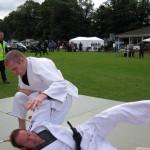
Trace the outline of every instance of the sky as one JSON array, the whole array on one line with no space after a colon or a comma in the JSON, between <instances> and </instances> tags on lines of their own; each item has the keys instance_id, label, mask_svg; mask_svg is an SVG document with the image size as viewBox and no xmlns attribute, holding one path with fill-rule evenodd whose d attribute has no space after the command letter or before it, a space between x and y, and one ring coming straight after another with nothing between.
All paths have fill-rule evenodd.
<instances>
[{"instance_id":1,"label":"sky","mask_svg":"<svg viewBox=\"0 0 150 150\"><path fill-rule=\"evenodd\" d=\"M7 16L8 16L9 13L16 10L18 6L19 6L25 3L26 0L0 0L0 19L2 19ZM106 0L92 0L95 5L94 7L97 8L104 2L106 2ZM34 0L35 2L39 2L40 4L45 0Z\"/></svg>"}]
</instances>

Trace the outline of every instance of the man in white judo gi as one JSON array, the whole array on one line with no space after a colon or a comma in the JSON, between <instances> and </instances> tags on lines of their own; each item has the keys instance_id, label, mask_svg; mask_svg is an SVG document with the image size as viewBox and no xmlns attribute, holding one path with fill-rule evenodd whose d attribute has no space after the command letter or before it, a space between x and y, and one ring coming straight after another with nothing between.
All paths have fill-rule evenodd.
<instances>
[{"instance_id":1,"label":"man in white judo gi","mask_svg":"<svg viewBox=\"0 0 150 150\"><path fill-rule=\"evenodd\" d=\"M61 124L69 110L71 106L72 102L72 96L77 97L78 97L78 89L71 83L63 78L60 71L58 70L52 60L45 58L40 58L30 57L26 58L22 53L16 50L14 50L9 52L6 56L5 63L6 67L19 77L19 84L18 86L19 92L16 93L14 97L13 104L12 114L17 117L18 117L19 124L19 128L22 129L26 129L25 122L27 110L35 110L35 108L40 107L41 103L45 100L49 100L50 101L50 105L49 117L45 119L55 124Z\"/></svg>"},{"instance_id":2,"label":"man in white judo gi","mask_svg":"<svg viewBox=\"0 0 150 150\"><path fill-rule=\"evenodd\" d=\"M76 127L77 131L81 134L82 138L80 146L81 150L116 150L107 140L107 138L109 134L115 126L121 122L136 124L150 124L150 103L149 99L144 101L134 102L122 104L111 108L100 113L95 116L86 122ZM48 122L42 122L38 121L33 124L33 125L30 131L17 129L12 132L10 137L12 145L19 148L37 150L41 149L44 150L52 150L50 149L57 150L76 150L76 146L75 141L73 138L73 133L71 129L66 127L62 127L61 125L53 125L52 123ZM34 117L34 114L39 110L34 110L33 115Z\"/></svg>"}]
</instances>

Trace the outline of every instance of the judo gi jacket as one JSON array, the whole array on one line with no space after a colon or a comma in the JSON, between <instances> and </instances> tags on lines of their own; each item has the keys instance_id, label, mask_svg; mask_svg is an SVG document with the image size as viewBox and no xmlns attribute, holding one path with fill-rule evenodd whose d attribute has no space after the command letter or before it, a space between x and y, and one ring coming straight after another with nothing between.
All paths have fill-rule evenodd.
<instances>
[{"instance_id":1,"label":"judo gi jacket","mask_svg":"<svg viewBox=\"0 0 150 150\"><path fill-rule=\"evenodd\" d=\"M28 57L27 60L27 73L28 81L29 85L24 84L20 76L19 77L19 84L18 86L22 89L26 89L30 90L34 92L28 96L23 93L19 92L18 91L14 97L12 114L17 117L23 119L27 118L26 117L26 112L24 109L24 107L27 101L32 98L37 96L41 93L44 93L50 97L51 104L50 107L51 108L56 112L54 116L52 117L56 120L51 120L53 123L60 124L64 119L69 109L72 102L72 97L78 97L78 90L76 86L75 86L70 82L64 79L61 73L56 67L52 60L46 58L42 58ZM59 118L57 122L57 117L59 115ZM66 99L67 100L69 101L67 103ZM49 114L53 115L52 113ZM57 114L58 111L59 114Z\"/></svg>"},{"instance_id":2,"label":"judo gi jacket","mask_svg":"<svg viewBox=\"0 0 150 150\"><path fill-rule=\"evenodd\" d=\"M77 130L79 131L82 136L81 146L81 150L117 150L107 141L107 137L114 127L121 122L135 124L150 124L150 101L148 100L146 101L142 101L123 104L113 107L99 114L98 114L86 122L82 124L77 126ZM41 122L37 122L32 126L31 131L38 133L43 130L49 130L57 139L57 140L44 148L41 150L76 150L75 143L75 142L72 135L73 134L70 128L63 127L60 125L54 125L50 123L46 122L40 123Z\"/></svg>"}]
</instances>

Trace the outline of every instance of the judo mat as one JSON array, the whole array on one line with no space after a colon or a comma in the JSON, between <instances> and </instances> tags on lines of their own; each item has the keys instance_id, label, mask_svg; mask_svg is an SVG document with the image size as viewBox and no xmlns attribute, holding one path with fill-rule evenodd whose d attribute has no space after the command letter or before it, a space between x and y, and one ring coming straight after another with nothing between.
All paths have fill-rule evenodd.
<instances>
[{"instance_id":1,"label":"judo mat","mask_svg":"<svg viewBox=\"0 0 150 150\"><path fill-rule=\"evenodd\" d=\"M146 147L150 147L150 125L137 125L125 124L121 123L111 132L108 138L108 141L115 147L119 150L135 150L136 147L141 146ZM64 126L68 126L66 122L70 121L73 126L75 126L84 122L96 114L101 112L106 109L111 107L123 103L121 102L105 99L92 97L81 95L80 94L80 99L75 99L74 98L72 107L65 119L63 123ZM12 101L13 97L8 98L0 99L0 140L4 139L4 138L9 136L12 130L18 128L18 125L17 118L11 115L12 103ZM0 150L15 150L17 149L13 148L9 142L4 142L6 143L0 143ZM32 112L28 112L27 119L26 121L28 126L29 123L28 116L30 116Z\"/></svg>"}]
</instances>

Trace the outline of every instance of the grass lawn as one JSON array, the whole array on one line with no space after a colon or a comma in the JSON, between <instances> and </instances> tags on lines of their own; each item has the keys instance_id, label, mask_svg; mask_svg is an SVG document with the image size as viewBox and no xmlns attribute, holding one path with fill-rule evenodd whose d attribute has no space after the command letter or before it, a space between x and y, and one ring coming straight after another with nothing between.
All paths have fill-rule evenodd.
<instances>
[{"instance_id":1,"label":"grass lawn","mask_svg":"<svg viewBox=\"0 0 150 150\"><path fill-rule=\"evenodd\" d=\"M134 58L129 58L123 57L123 54L119 55L118 53L90 52L72 52L68 53L64 52L53 52L48 55L45 54L44 57L48 57L54 61L58 69L62 71L64 78L70 81L77 86L79 90L79 94L97 97L102 98L127 102L148 99L150 99L150 54L145 54L144 59L138 59L138 53L136 53ZM10 71L6 70L8 80L11 82L8 86L0 83L1 88L0 89L0 98L3 98L12 96L16 93L17 89L17 77L13 75ZM34 53L25 52L24 54L27 56L34 56Z\"/></svg>"}]
</instances>

